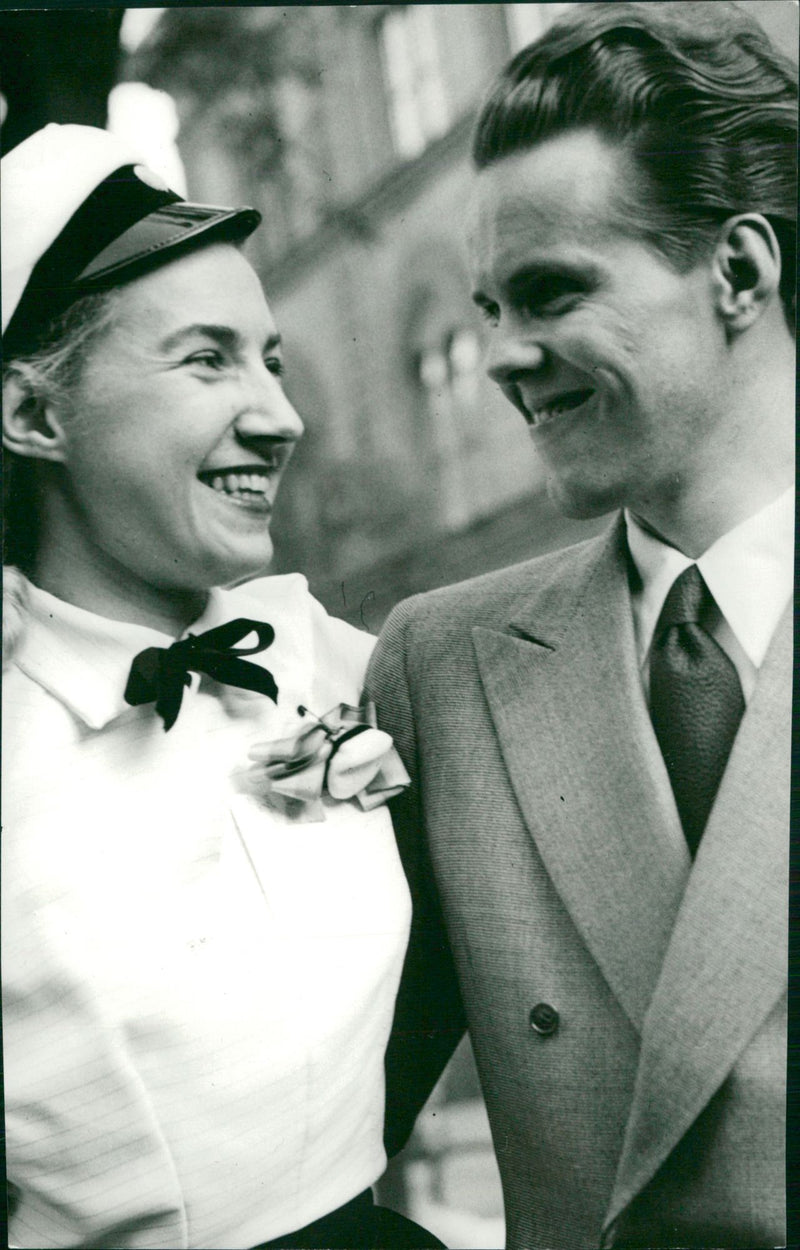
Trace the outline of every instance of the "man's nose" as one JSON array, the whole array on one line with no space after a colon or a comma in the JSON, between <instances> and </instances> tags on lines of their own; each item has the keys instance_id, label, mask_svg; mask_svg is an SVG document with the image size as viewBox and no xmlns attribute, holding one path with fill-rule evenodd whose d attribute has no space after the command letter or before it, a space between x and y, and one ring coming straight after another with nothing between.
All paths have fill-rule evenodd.
<instances>
[{"instance_id":1,"label":"man's nose","mask_svg":"<svg viewBox=\"0 0 800 1250\"><path fill-rule=\"evenodd\" d=\"M523 380L526 375L541 370L546 360L546 352L539 342L528 333L518 333L511 329L505 330L498 327L491 335L485 362L486 371L489 377L498 385L507 386Z\"/></svg>"}]
</instances>

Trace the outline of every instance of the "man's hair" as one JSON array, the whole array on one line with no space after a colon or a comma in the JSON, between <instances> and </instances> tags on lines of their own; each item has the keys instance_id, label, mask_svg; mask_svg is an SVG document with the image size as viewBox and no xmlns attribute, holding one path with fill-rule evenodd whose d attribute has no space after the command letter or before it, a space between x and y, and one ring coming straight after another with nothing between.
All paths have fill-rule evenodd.
<instances>
[{"instance_id":1,"label":"man's hair","mask_svg":"<svg viewBox=\"0 0 800 1250\"><path fill-rule=\"evenodd\" d=\"M589 128L632 153L646 191L627 208L626 225L657 250L679 271L686 271L711 251L721 224L731 215L757 211L770 221L782 250L781 295L789 324L794 325L796 246L797 73L792 61L778 53L759 26L732 2L674 2L577 4L570 15L516 55L492 86L479 115L473 142L473 160L478 170L569 130ZM619 188L624 212L626 188Z\"/></svg>"}]
</instances>

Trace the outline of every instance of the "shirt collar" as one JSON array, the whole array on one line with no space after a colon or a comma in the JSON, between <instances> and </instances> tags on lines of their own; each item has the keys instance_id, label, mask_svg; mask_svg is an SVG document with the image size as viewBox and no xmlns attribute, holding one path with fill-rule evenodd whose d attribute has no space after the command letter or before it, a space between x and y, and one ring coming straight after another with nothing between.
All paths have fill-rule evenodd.
<instances>
[{"instance_id":1,"label":"shirt collar","mask_svg":"<svg viewBox=\"0 0 800 1250\"><path fill-rule=\"evenodd\" d=\"M125 709L124 691L132 658L145 647L168 647L175 639L148 627L109 619L63 601L33 585L27 587L26 629L15 661L20 669L60 701L92 729L100 729Z\"/></svg>"},{"instance_id":2,"label":"shirt collar","mask_svg":"<svg viewBox=\"0 0 800 1250\"><path fill-rule=\"evenodd\" d=\"M795 503L793 487L769 504L723 535L695 561L648 532L627 509L625 515L629 550L642 584L633 597L634 621L639 663L643 665L649 652L656 623L667 594L676 577L690 565L696 563L720 611L747 656L756 668L760 667L783 611L791 596L793 584Z\"/></svg>"},{"instance_id":3,"label":"shirt collar","mask_svg":"<svg viewBox=\"0 0 800 1250\"><path fill-rule=\"evenodd\" d=\"M147 647L169 647L176 638L149 627L106 618L61 600L29 583L27 587L26 628L14 661L20 669L55 697L91 729L98 730L125 711L132 711L123 696L134 655ZM183 634L200 633L230 619L231 611L221 590L211 589L205 611Z\"/></svg>"}]
</instances>

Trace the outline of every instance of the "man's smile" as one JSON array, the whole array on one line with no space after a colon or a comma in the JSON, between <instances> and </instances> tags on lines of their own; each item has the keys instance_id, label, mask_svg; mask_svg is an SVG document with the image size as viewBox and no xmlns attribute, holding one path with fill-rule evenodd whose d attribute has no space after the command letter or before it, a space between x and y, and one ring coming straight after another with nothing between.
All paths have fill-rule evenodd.
<instances>
[{"instance_id":1,"label":"man's smile","mask_svg":"<svg viewBox=\"0 0 800 1250\"><path fill-rule=\"evenodd\" d=\"M586 404L596 394L593 388L579 388L557 393L545 399L533 399L529 401L525 398L523 389L520 387L520 395L528 423L531 428L537 428L554 422L565 414L575 412Z\"/></svg>"}]
</instances>

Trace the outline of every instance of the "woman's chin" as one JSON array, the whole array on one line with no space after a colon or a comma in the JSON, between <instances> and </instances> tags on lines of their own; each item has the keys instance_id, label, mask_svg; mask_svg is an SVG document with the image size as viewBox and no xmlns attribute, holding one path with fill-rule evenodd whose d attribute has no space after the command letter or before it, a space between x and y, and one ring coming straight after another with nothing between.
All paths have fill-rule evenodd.
<instances>
[{"instance_id":1,"label":"woman's chin","mask_svg":"<svg viewBox=\"0 0 800 1250\"><path fill-rule=\"evenodd\" d=\"M273 551L271 542L262 540L259 551L215 553L195 562L192 568L188 561L181 567L177 559L172 568L148 579L154 589L174 594L204 594L215 588L233 587L268 575L271 570Z\"/></svg>"},{"instance_id":2,"label":"woman's chin","mask_svg":"<svg viewBox=\"0 0 800 1250\"><path fill-rule=\"evenodd\" d=\"M208 582L209 590L212 586L223 587L231 587L266 576L270 571L273 558L273 547L268 538L260 544L260 550L230 554L225 558L214 562L214 568L209 570L209 576L214 578Z\"/></svg>"}]
</instances>

